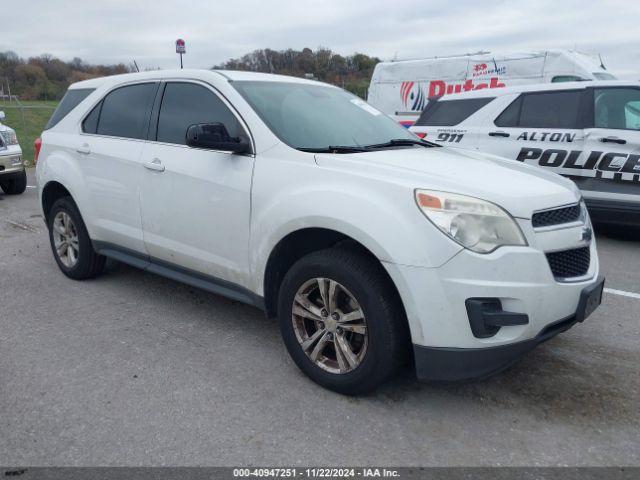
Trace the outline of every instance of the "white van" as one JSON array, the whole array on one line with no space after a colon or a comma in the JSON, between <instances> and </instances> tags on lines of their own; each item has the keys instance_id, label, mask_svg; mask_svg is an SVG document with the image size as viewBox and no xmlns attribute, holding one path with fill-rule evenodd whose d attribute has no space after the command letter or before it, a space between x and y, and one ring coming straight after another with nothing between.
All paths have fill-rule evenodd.
<instances>
[{"instance_id":1,"label":"white van","mask_svg":"<svg viewBox=\"0 0 640 480\"><path fill-rule=\"evenodd\" d=\"M548 50L524 53L502 54L489 52L415 60L384 62L377 64L372 77L368 95L368 102L380 110L394 118L406 127L412 125L426 105L429 98L475 90L529 84L592 80L615 80L614 76L606 71L599 58L571 50Z\"/></svg>"},{"instance_id":2,"label":"white van","mask_svg":"<svg viewBox=\"0 0 640 480\"><path fill-rule=\"evenodd\" d=\"M431 100L410 130L420 137L438 144L485 152L544 168L572 179L580 189L594 220L600 223L640 226L640 81L597 81L534 85L471 92Z\"/></svg>"}]
</instances>

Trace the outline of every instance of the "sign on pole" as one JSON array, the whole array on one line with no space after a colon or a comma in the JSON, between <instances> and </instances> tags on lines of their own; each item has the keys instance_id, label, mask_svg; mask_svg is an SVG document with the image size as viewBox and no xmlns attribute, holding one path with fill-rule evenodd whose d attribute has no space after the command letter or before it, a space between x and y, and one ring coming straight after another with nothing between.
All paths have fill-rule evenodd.
<instances>
[{"instance_id":1,"label":"sign on pole","mask_svg":"<svg viewBox=\"0 0 640 480\"><path fill-rule=\"evenodd\" d=\"M175 43L176 47L176 51L180 56L180 66L181 70L183 68L183 64L182 55L186 53L186 45L184 40L182 39L177 39Z\"/></svg>"}]
</instances>

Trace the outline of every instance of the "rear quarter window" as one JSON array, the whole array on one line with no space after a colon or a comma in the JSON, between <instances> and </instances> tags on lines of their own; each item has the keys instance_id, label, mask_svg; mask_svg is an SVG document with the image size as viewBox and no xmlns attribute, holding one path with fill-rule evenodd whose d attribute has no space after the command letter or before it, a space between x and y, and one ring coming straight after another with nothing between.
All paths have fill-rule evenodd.
<instances>
[{"instance_id":1,"label":"rear quarter window","mask_svg":"<svg viewBox=\"0 0 640 480\"><path fill-rule=\"evenodd\" d=\"M89 95L96 89L72 89L67 91L56 109L50 118L44 129L45 130L49 129L56 125Z\"/></svg>"},{"instance_id":2,"label":"rear quarter window","mask_svg":"<svg viewBox=\"0 0 640 480\"><path fill-rule=\"evenodd\" d=\"M415 126L453 126L462 122L492 101L496 97L486 97L482 98L465 99L451 100L439 100L434 102L430 102L416 122Z\"/></svg>"}]
</instances>

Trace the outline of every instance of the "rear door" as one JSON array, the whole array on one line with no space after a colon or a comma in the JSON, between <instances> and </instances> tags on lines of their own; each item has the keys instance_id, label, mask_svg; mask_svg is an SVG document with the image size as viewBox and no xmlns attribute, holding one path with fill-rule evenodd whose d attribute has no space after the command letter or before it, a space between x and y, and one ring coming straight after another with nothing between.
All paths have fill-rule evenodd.
<instances>
[{"instance_id":1,"label":"rear door","mask_svg":"<svg viewBox=\"0 0 640 480\"><path fill-rule=\"evenodd\" d=\"M493 119L486 122L481 140L481 149L492 154L538 166L560 174L565 174L580 164L583 146L584 103L585 89L573 89L522 93L515 98Z\"/></svg>"},{"instance_id":2,"label":"rear door","mask_svg":"<svg viewBox=\"0 0 640 480\"><path fill-rule=\"evenodd\" d=\"M585 192L585 198L609 201L629 201L640 204L640 87L628 86L612 87L591 88L592 115L590 124L585 130L586 147L590 161L582 176L575 179L578 184Z\"/></svg>"},{"instance_id":3,"label":"rear door","mask_svg":"<svg viewBox=\"0 0 640 480\"><path fill-rule=\"evenodd\" d=\"M111 91L92 109L82 122L82 134L76 147L87 188L93 214L88 217L93 221L92 230L95 240L114 244L140 253L144 253L144 247L139 199L139 183L142 170L141 157L148 130L150 114L158 86L158 82L146 82L122 86Z\"/></svg>"},{"instance_id":4,"label":"rear door","mask_svg":"<svg viewBox=\"0 0 640 480\"><path fill-rule=\"evenodd\" d=\"M143 172L141 184L141 203L145 246L151 257L197 272L241 284L240 277L246 269L248 258L250 191L254 159L252 155L193 148L186 145L186 133L189 125L218 122L223 123L232 137L243 135L250 139L242 122L230 106L214 89L204 83L185 81L170 81L164 86L151 133L143 154Z\"/></svg>"}]
</instances>

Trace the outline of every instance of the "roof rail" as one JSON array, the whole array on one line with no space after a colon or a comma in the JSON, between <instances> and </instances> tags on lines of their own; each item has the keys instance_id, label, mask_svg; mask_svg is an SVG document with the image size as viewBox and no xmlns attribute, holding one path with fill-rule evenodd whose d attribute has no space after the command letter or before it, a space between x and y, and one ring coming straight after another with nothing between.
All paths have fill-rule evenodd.
<instances>
[{"instance_id":1,"label":"roof rail","mask_svg":"<svg viewBox=\"0 0 640 480\"><path fill-rule=\"evenodd\" d=\"M440 59L453 58L464 57L476 55L490 54L492 51L479 50L479 51L471 53L456 54L439 56L427 57L413 58L399 59L395 58L389 61L392 62L410 61L423 60Z\"/></svg>"}]
</instances>

